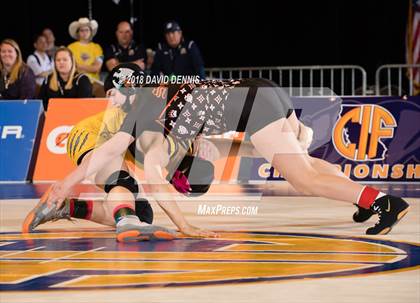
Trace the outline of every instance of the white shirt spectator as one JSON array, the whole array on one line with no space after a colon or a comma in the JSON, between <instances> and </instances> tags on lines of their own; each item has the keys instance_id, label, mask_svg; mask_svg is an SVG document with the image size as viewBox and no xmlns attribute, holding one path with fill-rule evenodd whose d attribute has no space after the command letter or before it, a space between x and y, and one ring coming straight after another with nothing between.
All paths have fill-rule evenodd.
<instances>
[{"instance_id":1,"label":"white shirt spectator","mask_svg":"<svg viewBox=\"0 0 420 303\"><path fill-rule=\"evenodd\" d=\"M42 85L44 81L47 77L43 76L42 77L42 73L47 72L51 72L53 69L53 63L50 57L45 53L41 53L37 51L36 50L33 54L28 57L27 61L27 65L31 68L34 73L36 77L36 82L38 86Z\"/></svg>"}]
</instances>

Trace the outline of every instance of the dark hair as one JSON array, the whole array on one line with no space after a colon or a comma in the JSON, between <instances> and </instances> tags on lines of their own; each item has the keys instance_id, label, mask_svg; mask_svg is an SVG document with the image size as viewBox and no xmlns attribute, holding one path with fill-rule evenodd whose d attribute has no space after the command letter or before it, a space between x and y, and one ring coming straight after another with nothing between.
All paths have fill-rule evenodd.
<instances>
[{"instance_id":1,"label":"dark hair","mask_svg":"<svg viewBox=\"0 0 420 303\"><path fill-rule=\"evenodd\" d=\"M118 28L118 27L121 23L125 22L123 23L128 23L130 27L131 30L134 31L133 25L130 21L126 20L121 20L117 23L116 28L117 30Z\"/></svg>"},{"instance_id":2,"label":"dark hair","mask_svg":"<svg viewBox=\"0 0 420 303\"><path fill-rule=\"evenodd\" d=\"M37 43L38 39L42 37L46 38L42 33L38 33L34 35L33 38L33 43Z\"/></svg>"}]
</instances>

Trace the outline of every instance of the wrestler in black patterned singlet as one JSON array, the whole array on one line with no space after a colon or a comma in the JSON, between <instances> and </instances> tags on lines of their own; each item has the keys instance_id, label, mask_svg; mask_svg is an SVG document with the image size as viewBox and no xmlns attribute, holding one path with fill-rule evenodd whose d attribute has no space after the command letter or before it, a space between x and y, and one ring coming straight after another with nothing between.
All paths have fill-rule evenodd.
<instances>
[{"instance_id":1,"label":"wrestler in black patterned singlet","mask_svg":"<svg viewBox=\"0 0 420 303\"><path fill-rule=\"evenodd\" d=\"M231 89L241 82L232 80L228 82L216 81L203 81L198 84L188 84L182 85L178 91L169 101L166 107L159 116L158 121L165 129L165 134L176 137L179 141L184 141L195 137L199 134L208 135L220 134L226 131L227 126L224 113L225 109L225 104L228 100Z\"/></svg>"},{"instance_id":2,"label":"wrestler in black patterned singlet","mask_svg":"<svg viewBox=\"0 0 420 303\"><path fill-rule=\"evenodd\" d=\"M185 84L176 86L162 87L165 93L156 94L158 88L146 87L141 88L137 96L137 107L128 114L120 130L129 133L135 138L139 137L144 131L154 131L159 132L181 144L188 144L198 135L216 135L231 131L246 131L251 135L268 124L281 118L288 117L292 111L292 106L288 97L272 82L264 79L245 79L241 80L231 80L225 81L217 80L201 81L196 84Z\"/></svg>"}]
</instances>

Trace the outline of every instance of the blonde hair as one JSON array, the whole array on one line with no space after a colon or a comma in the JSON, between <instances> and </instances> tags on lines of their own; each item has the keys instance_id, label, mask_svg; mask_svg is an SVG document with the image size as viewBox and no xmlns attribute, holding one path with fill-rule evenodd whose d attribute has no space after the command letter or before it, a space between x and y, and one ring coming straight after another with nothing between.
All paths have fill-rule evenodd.
<instances>
[{"instance_id":1,"label":"blonde hair","mask_svg":"<svg viewBox=\"0 0 420 303\"><path fill-rule=\"evenodd\" d=\"M14 63L12 68L10 72L9 81L10 84L14 83L19 77L20 72L24 69L26 65L23 61L21 51L17 42L11 39L4 39L0 44L0 49L3 44L7 44L13 47L15 50L17 54L16 62ZM0 59L0 69L3 70L4 66Z\"/></svg>"},{"instance_id":2,"label":"blonde hair","mask_svg":"<svg viewBox=\"0 0 420 303\"><path fill-rule=\"evenodd\" d=\"M57 72L55 61L58 53L61 52L67 52L69 55L71 59L72 65L72 67L70 71L70 75L68 81L66 82L65 89L70 90L68 89L72 89L73 85L73 81L76 73L76 66L73 54L69 48L62 46L55 51L53 62L54 60L54 69L51 78L49 86L50 89L54 91L58 91L58 70Z\"/></svg>"}]
</instances>

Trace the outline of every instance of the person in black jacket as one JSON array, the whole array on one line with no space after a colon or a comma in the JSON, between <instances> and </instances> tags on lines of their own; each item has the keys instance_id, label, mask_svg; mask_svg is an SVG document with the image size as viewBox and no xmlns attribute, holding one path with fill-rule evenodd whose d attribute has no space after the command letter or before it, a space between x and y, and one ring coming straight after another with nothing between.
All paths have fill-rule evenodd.
<instances>
[{"instance_id":1,"label":"person in black jacket","mask_svg":"<svg viewBox=\"0 0 420 303\"><path fill-rule=\"evenodd\" d=\"M174 21L166 22L164 29L165 37L166 41L158 44L158 48L156 52L151 70L151 75L157 75L161 74L170 76L173 75L181 75L198 76L202 79L205 79L204 67L204 63L199 49L195 42L186 40L183 37L182 31L178 23Z\"/></svg>"},{"instance_id":2,"label":"person in black jacket","mask_svg":"<svg viewBox=\"0 0 420 303\"><path fill-rule=\"evenodd\" d=\"M87 98L92 97L92 85L88 77L84 74L78 74L76 71L76 65L71 51L65 47L61 47L57 49L54 58L54 68L53 72L43 84L40 91L39 96L43 101L45 110L47 110L48 104L48 100L51 98Z\"/></svg>"},{"instance_id":3,"label":"person in black jacket","mask_svg":"<svg viewBox=\"0 0 420 303\"><path fill-rule=\"evenodd\" d=\"M126 21L122 21L117 25L116 36L117 43L111 44L105 51L104 61L107 69L110 73L114 68L121 63L127 63L131 62L136 64L143 70L145 69L146 59L146 53L143 46L141 44L137 44L133 39L133 32L132 25Z\"/></svg>"}]
</instances>

